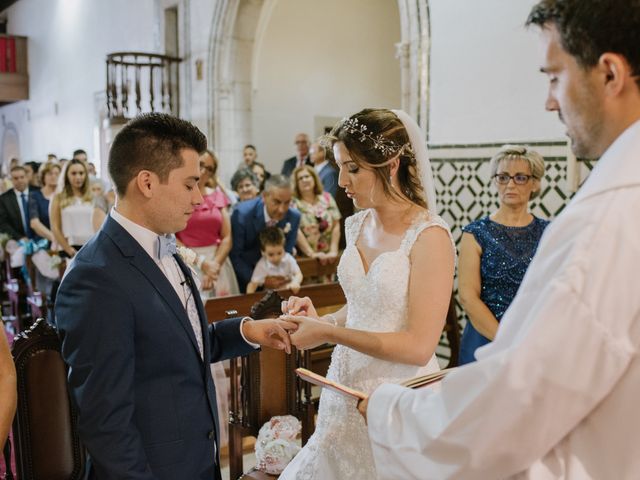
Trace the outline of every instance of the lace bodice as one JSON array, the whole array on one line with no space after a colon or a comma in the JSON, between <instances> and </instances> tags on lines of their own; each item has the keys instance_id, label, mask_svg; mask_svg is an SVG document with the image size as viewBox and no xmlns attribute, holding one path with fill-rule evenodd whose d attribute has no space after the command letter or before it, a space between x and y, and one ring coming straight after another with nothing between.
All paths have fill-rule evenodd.
<instances>
[{"instance_id":1,"label":"lace bodice","mask_svg":"<svg viewBox=\"0 0 640 480\"><path fill-rule=\"evenodd\" d=\"M365 210L346 219L346 245L338 267L338 278L346 296L348 308L346 327L377 332L392 332L404 330L407 324L408 298L408 285L411 268L410 255L414 243L425 228L438 227L449 232L449 228L440 217L426 213L420 216L406 232L398 249L380 254L371 264L369 270L365 271L356 243L369 210ZM327 390L322 390L320 405L315 432L305 448L285 471L280 480L333 479L374 479L376 475L365 423L357 411L355 401ZM344 346L335 346L327 377L370 394L380 383L394 383L422 374L438 370L435 354L428 364L422 367L385 361L361 353Z\"/></svg>"}]
</instances>

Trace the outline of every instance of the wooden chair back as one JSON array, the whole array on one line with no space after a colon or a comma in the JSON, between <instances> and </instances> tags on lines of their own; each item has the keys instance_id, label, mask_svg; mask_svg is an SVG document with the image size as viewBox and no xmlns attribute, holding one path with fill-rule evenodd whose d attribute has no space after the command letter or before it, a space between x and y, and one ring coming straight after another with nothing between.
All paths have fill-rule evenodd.
<instances>
[{"instance_id":1,"label":"wooden chair back","mask_svg":"<svg viewBox=\"0 0 640 480\"><path fill-rule=\"evenodd\" d=\"M229 427L229 450L231 478L236 479L243 474L242 438L246 436L257 436L260 427L274 415L292 414L300 419L303 427L302 438L304 444L313 431L314 407L311 401L310 388L306 382L300 382L293 370L299 366L311 367L311 352L306 350L303 354L294 350L291 356L280 350L264 348L260 351L239 359L231 360L230 367L231 401ZM205 307L209 323L235 316L250 316L254 318L265 318L278 316L281 311L281 300L290 296L292 292L285 290L269 293L265 296L264 292L211 299L207 301ZM297 295L310 297L317 308L324 308L343 305L345 301L344 293L338 283L303 286ZM328 357L322 361L328 366ZM321 347L326 353L327 347Z\"/></svg>"},{"instance_id":2,"label":"wooden chair back","mask_svg":"<svg viewBox=\"0 0 640 480\"><path fill-rule=\"evenodd\" d=\"M56 330L43 319L39 318L30 329L26 330L16 337L12 350L16 368L18 397L17 410L13 428L17 475L20 480L40 480L44 479L73 480L84 478L86 455L77 431L77 416L69 396L66 383L67 369L60 353L60 342Z\"/></svg>"}]
</instances>

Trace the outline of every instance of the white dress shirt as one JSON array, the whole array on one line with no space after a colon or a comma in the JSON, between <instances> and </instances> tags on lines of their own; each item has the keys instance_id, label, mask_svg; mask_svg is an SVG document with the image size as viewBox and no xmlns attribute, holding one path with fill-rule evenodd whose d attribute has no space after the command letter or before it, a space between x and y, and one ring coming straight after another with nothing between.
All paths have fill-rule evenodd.
<instances>
[{"instance_id":1,"label":"white dress shirt","mask_svg":"<svg viewBox=\"0 0 640 480\"><path fill-rule=\"evenodd\" d=\"M118 212L114 207L111 211L111 217L125 229L140 245L143 249L153 260L169 281L176 292L185 310L189 313L189 306L188 301L195 303L191 289L188 284L186 284L184 275L174 258L168 255L158 260L157 251L158 234L128 219ZM203 339L201 329L194 327L194 333L196 337L199 348L202 348ZM240 325L240 332L244 340L255 348L260 346L247 340L242 331L242 324L251 318L245 317ZM200 353L202 358L203 353L201 349Z\"/></svg>"},{"instance_id":2,"label":"white dress shirt","mask_svg":"<svg viewBox=\"0 0 640 480\"><path fill-rule=\"evenodd\" d=\"M640 224L636 216L640 208L640 122L634 123L611 145L569 206L548 227L514 301L502 319L495 341L477 351L478 361L460 368L443 381L440 389L407 390L396 385L383 385L371 395L368 411L369 430L378 473L382 479L499 479L572 480L581 479L623 480L640 478L640 420L637 412L640 395L640 297L637 286L640 263Z\"/></svg>"}]
</instances>

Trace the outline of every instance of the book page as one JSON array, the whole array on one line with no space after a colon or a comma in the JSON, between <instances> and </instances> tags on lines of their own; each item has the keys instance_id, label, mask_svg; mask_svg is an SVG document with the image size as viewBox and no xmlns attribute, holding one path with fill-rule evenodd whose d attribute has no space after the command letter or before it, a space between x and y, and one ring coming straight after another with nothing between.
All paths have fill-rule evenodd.
<instances>
[{"instance_id":1,"label":"book page","mask_svg":"<svg viewBox=\"0 0 640 480\"><path fill-rule=\"evenodd\" d=\"M297 368L295 371L300 378L308 382L344 395L358 399L365 399L369 396L363 392L359 391L338 383L304 368ZM445 369L429 374L409 379L399 384L407 388L416 389L432 384L441 380L449 373L456 368Z\"/></svg>"}]
</instances>

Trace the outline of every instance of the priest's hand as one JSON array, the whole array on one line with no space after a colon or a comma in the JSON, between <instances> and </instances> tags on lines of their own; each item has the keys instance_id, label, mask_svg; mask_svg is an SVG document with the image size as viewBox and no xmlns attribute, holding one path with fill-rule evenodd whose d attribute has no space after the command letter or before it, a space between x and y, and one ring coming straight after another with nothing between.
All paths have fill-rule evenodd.
<instances>
[{"instance_id":1,"label":"priest's hand","mask_svg":"<svg viewBox=\"0 0 640 480\"><path fill-rule=\"evenodd\" d=\"M366 399L359 400L357 406L358 410L363 417L365 421L366 424L367 422L367 409L368 405L369 397L364 398Z\"/></svg>"},{"instance_id":2,"label":"priest's hand","mask_svg":"<svg viewBox=\"0 0 640 480\"><path fill-rule=\"evenodd\" d=\"M297 329L297 323L277 319L265 319L256 321L245 321L242 326L242 332L244 336L249 342L258 344L272 348L286 351L286 353L291 353L291 344L289 332Z\"/></svg>"},{"instance_id":3,"label":"priest's hand","mask_svg":"<svg viewBox=\"0 0 640 480\"><path fill-rule=\"evenodd\" d=\"M335 327L328 323L317 319L305 316L284 315L280 317L286 321L297 325L296 331L290 335L291 343L297 348L301 350L310 349L328 342L331 332Z\"/></svg>"},{"instance_id":4,"label":"priest's hand","mask_svg":"<svg viewBox=\"0 0 640 480\"><path fill-rule=\"evenodd\" d=\"M282 313L285 315L301 315L311 317L317 319L319 317L311 300L309 297L302 297L290 296L288 299L282 302Z\"/></svg>"}]
</instances>

